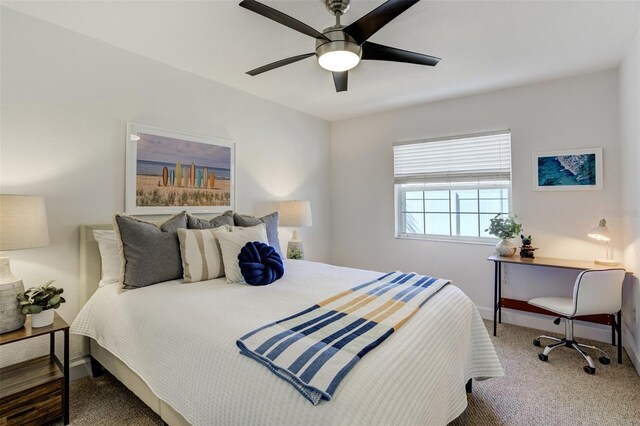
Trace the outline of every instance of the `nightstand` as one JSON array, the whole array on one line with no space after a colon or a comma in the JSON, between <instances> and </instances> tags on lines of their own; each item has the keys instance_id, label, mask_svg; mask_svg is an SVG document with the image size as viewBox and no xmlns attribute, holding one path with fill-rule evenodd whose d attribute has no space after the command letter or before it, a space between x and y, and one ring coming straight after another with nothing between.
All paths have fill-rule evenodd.
<instances>
[{"instance_id":1,"label":"nightstand","mask_svg":"<svg viewBox=\"0 0 640 426\"><path fill-rule=\"evenodd\" d=\"M0 425L20 425L43 424L63 416L65 425L69 424L69 326L58 314L54 312L54 323L48 326L36 328L31 328L31 320L29 316L24 327L14 331L0 335L0 346L15 342L49 334L50 338L50 354L5 367L0 370ZM64 361L62 364L55 353L55 333L61 331L64 335Z\"/></svg>"}]
</instances>

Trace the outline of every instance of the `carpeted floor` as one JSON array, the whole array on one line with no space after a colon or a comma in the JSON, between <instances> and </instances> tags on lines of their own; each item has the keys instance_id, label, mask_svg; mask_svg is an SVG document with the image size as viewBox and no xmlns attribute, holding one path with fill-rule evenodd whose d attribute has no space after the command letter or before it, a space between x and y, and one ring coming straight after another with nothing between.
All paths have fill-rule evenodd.
<instances>
[{"instance_id":1,"label":"carpeted floor","mask_svg":"<svg viewBox=\"0 0 640 426\"><path fill-rule=\"evenodd\" d=\"M612 363L605 366L596 361L596 375L588 375L583 371L584 359L574 350L566 348L557 348L550 353L548 362L539 361L538 356L542 349L532 345L533 339L542 334L561 336L528 328L502 324L498 328L498 337L491 337L505 373L503 378L474 383L468 407L452 425L640 425L640 377L625 352L622 365L617 363L617 348L603 343L590 341L578 338L581 342L597 346L607 351ZM488 330L492 331L493 323L485 320Z\"/></svg>"},{"instance_id":2,"label":"carpeted floor","mask_svg":"<svg viewBox=\"0 0 640 426\"><path fill-rule=\"evenodd\" d=\"M467 410L450 425L640 425L640 378L626 354L622 366L615 362L615 348L605 344L592 342L608 352L613 362L607 366L597 365L597 372L592 377L583 372L584 359L572 350L558 348L551 353L547 363L539 361L537 355L541 350L532 345L532 340L541 333L537 330L503 324L499 326L498 337L492 337L497 352L505 371L503 378L474 383ZM161 419L108 373L97 379L86 377L73 382L71 386L71 425L162 425ZM487 328L492 329L492 322L486 321Z\"/></svg>"}]
</instances>

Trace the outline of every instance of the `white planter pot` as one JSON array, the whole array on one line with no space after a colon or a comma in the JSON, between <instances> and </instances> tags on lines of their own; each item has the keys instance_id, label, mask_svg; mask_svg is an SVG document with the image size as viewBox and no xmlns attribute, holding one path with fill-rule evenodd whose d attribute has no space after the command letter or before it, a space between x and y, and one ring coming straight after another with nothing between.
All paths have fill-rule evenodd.
<instances>
[{"instance_id":1,"label":"white planter pot","mask_svg":"<svg viewBox=\"0 0 640 426\"><path fill-rule=\"evenodd\" d=\"M496 248L496 253L503 257L510 257L515 254L517 250L517 246L511 241L507 239L504 239L497 243Z\"/></svg>"},{"instance_id":2,"label":"white planter pot","mask_svg":"<svg viewBox=\"0 0 640 426\"><path fill-rule=\"evenodd\" d=\"M54 317L54 309L49 309L41 312L37 314L31 314L32 326L33 328L44 327L52 324Z\"/></svg>"}]
</instances>

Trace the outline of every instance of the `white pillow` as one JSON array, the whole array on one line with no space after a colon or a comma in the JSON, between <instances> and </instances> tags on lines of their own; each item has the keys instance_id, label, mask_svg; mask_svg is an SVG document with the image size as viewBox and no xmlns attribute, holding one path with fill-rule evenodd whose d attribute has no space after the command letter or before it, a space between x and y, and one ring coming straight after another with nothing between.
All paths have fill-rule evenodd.
<instances>
[{"instance_id":1,"label":"white pillow","mask_svg":"<svg viewBox=\"0 0 640 426\"><path fill-rule=\"evenodd\" d=\"M181 228L177 230L180 246L183 268L184 283L201 281L212 279L224 276L224 266L218 240L214 231L228 232L228 224L222 227L206 229L185 229Z\"/></svg>"},{"instance_id":2,"label":"white pillow","mask_svg":"<svg viewBox=\"0 0 640 426\"><path fill-rule=\"evenodd\" d=\"M258 241L268 244L268 242L265 223L254 226L241 229L235 226L231 232L216 229L215 233L221 248L226 278L227 283L234 283L243 282L244 278L240 270L239 265L238 256L242 248L249 242Z\"/></svg>"},{"instance_id":3,"label":"white pillow","mask_svg":"<svg viewBox=\"0 0 640 426\"><path fill-rule=\"evenodd\" d=\"M101 258L102 272L101 280L99 284L100 287L110 284L118 283L120 278L121 270L121 259L119 254L117 234L112 230L94 230L93 233L94 237L98 243Z\"/></svg>"}]
</instances>

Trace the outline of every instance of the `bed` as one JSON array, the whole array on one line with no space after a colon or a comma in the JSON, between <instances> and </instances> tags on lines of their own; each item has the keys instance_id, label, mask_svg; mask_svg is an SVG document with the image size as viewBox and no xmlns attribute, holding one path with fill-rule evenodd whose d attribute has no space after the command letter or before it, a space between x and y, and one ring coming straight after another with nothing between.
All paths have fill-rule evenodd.
<instances>
[{"instance_id":1,"label":"bed","mask_svg":"<svg viewBox=\"0 0 640 426\"><path fill-rule=\"evenodd\" d=\"M446 285L402 328L358 363L340 385L332 400L313 406L292 387L258 363L240 355L235 342L242 335L265 324L304 309L317 302L360 283L379 277L381 272L352 269L305 261L285 261L286 276L272 285L261 287L225 283L224 278L185 285L178 280L120 293L116 284L98 288L100 261L98 249L92 233L93 229L109 229L111 225L86 225L81 227L81 300L86 303L74 322L70 331L87 337L85 351L137 395L170 425L257 424L446 424L461 414L467 406L465 386L469 379L484 379L503 375L503 371L478 311L470 300L454 285Z\"/></svg>"}]
</instances>

